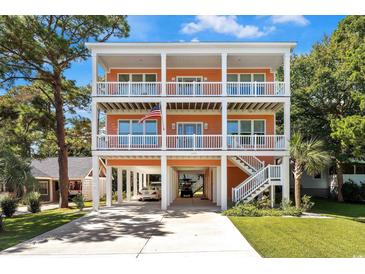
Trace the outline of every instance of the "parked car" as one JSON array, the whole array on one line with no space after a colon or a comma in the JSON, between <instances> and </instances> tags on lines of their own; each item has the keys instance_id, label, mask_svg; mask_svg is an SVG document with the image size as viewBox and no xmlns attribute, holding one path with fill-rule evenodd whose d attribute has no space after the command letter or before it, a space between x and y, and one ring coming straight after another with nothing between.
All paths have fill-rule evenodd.
<instances>
[{"instance_id":1,"label":"parked car","mask_svg":"<svg viewBox=\"0 0 365 274\"><path fill-rule=\"evenodd\" d=\"M152 187L148 188L144 187L146 188L142 188L138 193L138 197L140 201L149 200L160 200L161 198L161 194L160 190L156 187Z\"/></svg>"}]
</instances>

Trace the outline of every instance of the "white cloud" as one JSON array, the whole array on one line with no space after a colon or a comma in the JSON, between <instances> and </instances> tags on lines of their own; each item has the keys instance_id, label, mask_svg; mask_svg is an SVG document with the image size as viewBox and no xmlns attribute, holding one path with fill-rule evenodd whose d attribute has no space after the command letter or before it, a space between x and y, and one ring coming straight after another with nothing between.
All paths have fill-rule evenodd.
<instances>
[{"instance_id":1,"label":"white cloud","mask_svg":"<svg viewBox=\"0 0 365 274\"><path fill-rule=\"evenodd\" d=\"M232 35L238 38L256 38L264 36L276 29L273 27L265 28L260 31L260 28L254 25L244 25L237 23L237 16L218 16L215 15L211 16L196 16L195 21L183 25L181 31L186 34L194 34L206 30L210 30L220 34Z\"/></svg>"},{"instance_id":2,"label":"white cloud","mask_svg":"<svg viewBox=\"0 0 365 274\"><path fill-rule=\"evenodd\" d=\"M301 15L284 15L280 16L271 16L271 20L274 24L278 24L291 23L295 24L299 26L306 26L310 23L308 19Z\"/></svg>"},{"instance_id":3,"label":"white cloud","mask_svg":"<svg viewBox=\"0 0 365 274\"><path fill-rule=\"evenodd\" d=\"M201 42L197 39L199 38L196 38L196 37L192 39L191 42Z\"/></svg>"}]
</instances>

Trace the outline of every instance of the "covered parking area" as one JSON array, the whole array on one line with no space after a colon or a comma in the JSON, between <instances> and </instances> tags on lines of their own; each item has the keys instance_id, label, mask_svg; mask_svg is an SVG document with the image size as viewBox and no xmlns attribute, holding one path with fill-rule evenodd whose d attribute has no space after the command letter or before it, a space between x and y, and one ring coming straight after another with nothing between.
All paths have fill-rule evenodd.
<instances>
[{"instance_id":1,"label":"covered parking area","mask_svg":"<svg viewBox=\"0 0 365 274\"><path fill-rule=\"evenodd\" d=\"M117 182L115 188L117 195L117 204L121 205L125 202L136 201L140 198L140 193L143 188L151 188L152 186L159 189L161 200L159 201L161 209L165 210L169 208L184 208L199 207L203 208L216 207L220 207L224 198L221 194L222 188L227 188L226 183L224 187L221 183L221 161L220 157L201 157L149 156L134 157L130 157L106 158L106 206L112 206L113 202L113 190L112 181ZM99 191L98 182L94 180L93 195L93 205L95 210L99 210L99 202L100 196Z\"/></svg>"}]
</instances>

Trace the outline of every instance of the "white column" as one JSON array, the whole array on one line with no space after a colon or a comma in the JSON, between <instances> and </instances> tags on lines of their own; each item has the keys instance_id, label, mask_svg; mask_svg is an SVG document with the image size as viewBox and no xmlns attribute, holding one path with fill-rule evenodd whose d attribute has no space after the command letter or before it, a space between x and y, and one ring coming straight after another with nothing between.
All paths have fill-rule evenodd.
<instances>
[{"instance_id":1,"label":"white column","mask_svg":"<svg viewBox=\"0 0 365 274\"><path fill-rule=\"evenodd\" d=\"M227 78L227 53L222 53L221 56L221 70L222 76L221 74L222 84L222 95L225 96L227 95L227 90L226 86Z\"/></svg>"},{"instance_id":2,"label":"white column","mask_svg":"<svg viewBox=\"0 0 365 274\"><path fill-rule=\"evenodd\" d=\"M270 189L271 199L271 207L273 208L275 204L275 185L271 185L271 191Z\"/></svg>"},{"instance_id":3,"label":"white column","mask_svg":"<svg viewBox=\"0 0 365 274\"><path fill-rule=\"evenodd\" d=\"M217 172L217 176L216 174L217 182L217 206L220 206L221 204L221 167L218 167L216 168Z\"/></svg>"},{"instance_id":4,"label":"white column","mask_svg":"<svg viewBox=\"0 0 365 274\"><path fill-rule=\"evenodd\" d=\"M143 186L146 187L147 187L147 173L144 173L143 180Z\"/></svg>"},{"instance_id":5,"label":"white column","mask_svg":"<svg viewBox=\"0 0 365 274\"><path fill-rule=\"evenodd\" d=\"M123 202L123 170L122 168L118 168L117 171L117 203L120 204Z\"/></svg>"},{"instance_id":6,"label":"white column","mask_svg":"<svg viewBox=\"0 0 365 274\"><path fill-rule=\"evenodd\" d=\"M282 200L287 200L287 202L290 198L290 165L289 160L290 162L290 158L289 156L285 156L283 157L282 170Z\"/></svg>"},{"instance_id":7,"label":"white column","mask_svg":"<svg viewBox=\"0 0 365 274\"><path fill-rule=\"evenodd\" d=\"M107 166L106 169L106 206L111 206L112 204L112 168L111 166Z\"/></svg>"},{"instance_id":8,"label":"white column","mask_svg":"<svg viewBox=\"0 0 365 274\"><path fill-rule=\"evenodd\" d=\"M283 60L284 66L284 73L285 91L285 95L290 96L290 61L290 52L286 52L283 57L284 61Z\"/></svg>"},{"instance_id":9,"label":"white column","mask_svg":"<svg viewBox=\"0 0 365 274\"><path fill-rule=\"evenodd\" d=\"M166 150L166 120L167 116L166 109L167 111L166 103L165 101L161 101L160 105L161 109L161 130L162 140L161 145L162 143L162 149L165 150Z\"/></svg>"},{"instance_id":10,"label":"white column","mask_svg":"<svg viewBox=\"0 0 365 274\"><path fill-rule=\"evenodd\" d=\"M91 125L92 129L92 150L96 150L97 145L97 141L98 121L98 111L97 104L93 99L92 101L91 107L92 109L92 115L91 119L92 123ZM97 82L97 55L94 53L92 53L92 94L96 96Z\"/></svg>"},{"instance_id":11,"label":"white column","mask_svg":"<svg viewBox=\"0 0 365 274\"><path fill-rule=\"evenodd\" d=\"M165 96L166 94L166 55L167 54L163 53L161 55L161 84L162 82L161 90L162 96Z\"/></svg>"},{"instance_id":12,"label":"white column","mask_svg":"<svg viewBox=\"0 0 365 274\"><path fill-rule=\"evenodd\" d=\"M213 181L212 188L212 197L213 203L216 203L217 201L217 168L213 168L212 171L213 171L212 174L212 183Z\"/></svg>"},{"instance_id":13,"label":"white column","mask_svg":"<svg viewBox=\"0 0 365 274\"><path fill-rule=\"evenodd\" d=\"M220 193L221 197L221 208L222 210L226 210L227 208L227 157L228 156L224 155L222 156L221 157L221 189Z\"/></svg>"},{"instance_id":14,"label":"white column","mask_svg":"<svg viewBox=\"0 0 365 274\"><path fill-rule=\"evenodd\" d=\"M93 210L96 211L98 210L99 206L99 158L96 156L92 156L92 166L93 170L92 174L93 174L92 194L93 204Z\"/></svg>"},{"instance_id":15,"label":"white column","mask_svg":"<svg viewBox=\"0 0 365 274\"><path fill-rule=\"evenodd\" d=\"M161 208L162 210L166 210L167 208L167 186L167 158L164 154L162 157L161 155Z\"/></svg>"},{"instance_id":16,"label":"white column","mask_svg":"<svg viewBox=\"0 0 365 274\"><path fill-rule=\"evenodd\" d=\"M283 112L284 118L284 134L286 145L286 149L289 150L290 136L290 102L285 102L284 105L284 114Z\"/></svg>"},{"instance_id":17,"label":"white column","mask_svg":"<svg viewBox=\"0 0 365 274\"><path fill-rule=\"evenodd\" d=\"M130 169L127 169L126 172L126 197L127 201L130 201L131 199L131 173Z\"/></svg>"},{"instance_id":18,"label":"white column","mask_svg":"<svg viewBox=\"0 0 365 274\"><path fill-rule=\"evenodd\" d=\"M137 191L138 187L137 182L137 171L135 170L133 170L133 197L136 198L137 198L137 193L138 195Z\"/></svg>"},{"instance_id":19,"label":"white column","mask_svg":"<svg viewBox=\"0 0 365 274\"><path fill-rule=\"evenodd\" d=\"M142 190L143 186L143 177L142 179L143 175L142 177L142 172L139 172L139 176L138 189L141 190Z\"/></svg>"},{"instance_id":20,"label":"white column","mask_svg":"<svg viewBox=\"0 0 365 274\"><path fill-rule=\"evenodd\" d=\"M171 175L170 171L171 173L170 167L167 167L167 176L166 180L167 184L166 190L167 188L167 206L169 206L170 205L171 197L170 198L171 194L171 187L170 183L171 179Z\"/></svg>"},{"instance_id":21,"label":"white column","mask_svg":"<svg viewBox=\"0 0 365 274\"><path fill-rule=\"evenodd\" d=\"M227 101L223 100L222 103L222 137L222 146L223 150L226 150L227 148Z\"/></svg>"}]
</instances>

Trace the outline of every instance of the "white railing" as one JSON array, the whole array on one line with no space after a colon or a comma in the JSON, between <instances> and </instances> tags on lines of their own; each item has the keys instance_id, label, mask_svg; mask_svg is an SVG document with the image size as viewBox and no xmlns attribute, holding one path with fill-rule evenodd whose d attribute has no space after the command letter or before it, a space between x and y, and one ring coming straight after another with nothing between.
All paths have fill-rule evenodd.
<instances>
[{"instance_id":1,"label":"white railing","mask_svg":"<svg viewBox=\"0 0 365 274\"><path fill-rule=\"evenodd\" d=\"M269 165L267 166L248 178L239 185L232 189L232 201L236 202L240 201L248 197L258 189L262 186L267 183L271 180L281 180L281 165Z\"/></svg>"},{"instance_id":2,"label":"white railing","mask_svg":"<svg viewBox=\"0 0 365 274\"><path fill-rule=\"evenodd\" d=\"M97 135L97 149L126 149L128 150L133 149L161 149L161 135Z\"/></svg>"},{"instance_id":3,"label":"white railing","mask_svg":"<svg viewBox=\"0 0 365 274\"><path fill-rule=\"evenodd\" d=\"M96 87L96 96L162 96L162 87L163 83L159 82L97 82ZM285 95L285 82L226 82L226 88L227 96L281 96ZM166 82L166 96L224 96L223 91L224 82Z\"/></svg>"},{"instance_id":4,"label":"white railing","mask_svg":"<svg viewBox=\"0 0 365 274\"><path fill-rule=\"evenodd\" d=\"M222 82L167 82L166 85L166 92L167 96L221 96L222 94Z\"/></svg>"},{"instance_id":5,"label":"white railing","mask_svg":"<svg viewBox=\"0 0 365 274\"><path fill-rule=\"evenodd\" d=\"M221 149L222 145L222 135L167 135L166 145L167 149L182 150L202 150Z\"/></svg>"},{"instance_id":6,"label":"white railing","mask_svg":"<svg viewBox=\"0 0 365 274\"><path fill-rule=\"evenodd\" d=\"M238 158L251 168L256 172L263 168L264 168L265 163L256 157L254 156L237 156Z\"/></svg>"},{"instance_id":7,"label":"white railing","mask_svg":"<svg viewBox=\"0 0 365 274\"><path fill-rule=\"evenodd\" d=\"M227 95L230 96L281 96L285 95L285 82L227 82Z\"/></svg>"},{"instance_id":8,"label":"white railing","mask_svg":"<svg viewBox=\"0 0 365 274\"><path fill-rule=\"evenodd\" d=\"M227 135L227 148L231 150L264 150L268 149L271 150L281 150L286 149L287 146L285 136L283 135Z\"/></svg>"},{"instance_id":9,"label":"white railing","mask_svg":"<svg viewBox=\"0 0 365 274\"><path fill-rule=\"evenodd\" d=\"M96 92L97 96L157 96L161 95L161 82L97 82L97 88Z\"/></svg>"}]
</instances>

